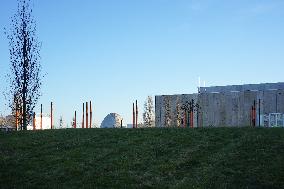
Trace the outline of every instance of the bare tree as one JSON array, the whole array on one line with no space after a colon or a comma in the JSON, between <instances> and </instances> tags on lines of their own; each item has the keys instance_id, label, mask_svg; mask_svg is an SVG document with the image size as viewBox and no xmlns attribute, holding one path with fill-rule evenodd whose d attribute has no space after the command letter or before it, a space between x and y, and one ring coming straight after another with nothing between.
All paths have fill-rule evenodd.
<instances>
[{"instance_id":1,"label":"bare tree","mask_svg":"<svg viewBox=\"0 0 284 189\"><path fill-rule=\"evenodd\" d=\"M180 103L177 103L176 110L176 126L179 127L181 126L182 120L182 111Z\"/></svg>"},{"instance_id":2,"label":"bare tree","mask_svg":"<svg viewBox=\"0 0 284 189\"><path fill-rule=\"evenodd\" d=\"M11 71L8 77L10 81L10 89L8 93L9 106L11 107L13 114L17 110L20 112L19 121L22 130L27 130L27 124L31 122L33 110L40 96L41 78L40 49L41 45L38 41L36 34L36 23L34 18L32 15L32 9L30 0L18 0L18 6L16 14L12 17L11 28L10 30L6 32L9 42L10 53Z\"/></svg>"},{"instance_id":3,"label":"bare tree","mask_svg":"<svg viewBox=\"0 0 284 189\"><path fill-rule=\"evenodd\" d=\"M154 109L153 100L151 96L148 96L146 102L145 100L144 109L143 118L144 122L144 126L147 127L153 127L154 125Z\"/></svg>"}]
</instances>

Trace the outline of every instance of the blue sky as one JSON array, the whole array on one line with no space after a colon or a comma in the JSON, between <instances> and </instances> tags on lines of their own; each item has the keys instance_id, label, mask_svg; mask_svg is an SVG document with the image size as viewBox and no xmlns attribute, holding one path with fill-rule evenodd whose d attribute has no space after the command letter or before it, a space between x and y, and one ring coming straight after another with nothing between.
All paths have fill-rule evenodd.
<instances>
[{"instance_id":1,"label":"blue sky","mask_svg":"<svg viewBox=\"0 0 284 189\"><path fill-rule=\"evenodd\" d=\"M41 51L43 71L47 74L43 81L42 96L38 104L43 103L45 109L48 113L50 101L54 101L56 119L54 123L58 123L59 116L62 115L66 122L70 123L74 110L78 111L78 121L81 117L82 102L93 100L95 121L99 124L108 113L113 112L121 114L126 123L131 123L132 109L132 103L137 98L140 106L140 117L142 122L142 108L147 95L193 93L197 91L198 77L206 81L206 86L252 83L275 82L283 81L284 61L284 1L280 0L157 0L52 0L46 1L34 0L34 12L38 29L38 36L43 45ZM8 42L4 34L3 27L9 27L10 19L16 11L16 0L2 0L0 4L0 92L4 91L7 85L4 75L9 72L9 59ZM9 112L2 94L0 100L0 113L5 114Z\"/></svg>"}]
</instances>

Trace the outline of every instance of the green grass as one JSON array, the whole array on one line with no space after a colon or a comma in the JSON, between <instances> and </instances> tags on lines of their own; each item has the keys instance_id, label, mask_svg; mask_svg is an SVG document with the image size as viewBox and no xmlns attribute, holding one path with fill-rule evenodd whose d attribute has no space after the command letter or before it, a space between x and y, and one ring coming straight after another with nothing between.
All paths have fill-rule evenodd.
<instances>
[{"instance_id":1,"label":"green grass","mask_svg":"<svg viewBox=\"0 0 284 189\"><path fill-rule=\"evenodd\" d=\"M180 128L156 129L79 129L0 133L0 188L126 188L250 188L284 188L284 129L278 128L208 128L188 129Z\"/></svg>"}]
</instances>

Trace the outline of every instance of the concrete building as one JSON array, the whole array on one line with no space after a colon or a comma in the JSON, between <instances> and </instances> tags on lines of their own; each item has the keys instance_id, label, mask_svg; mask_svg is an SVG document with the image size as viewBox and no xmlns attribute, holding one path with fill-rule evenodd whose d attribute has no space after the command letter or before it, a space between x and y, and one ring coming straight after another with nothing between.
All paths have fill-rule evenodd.
<instances>
[{"instance_id":1,"label":"concrete building","mask_svg":"<svg viewBox=\"0 0 284 189\"><path fill-rule=\"evenodd\" d=\"M212 126L216 127L223 126L265 126L269 127L276 126L284 126L284 83L274 83L256 84L242 85L203 87L199 88L198 93L194 94L168 95L155 96L155 111L156 127L169 127L173 126L182 127L205 127Z\"/></svg>"}]
</instances>

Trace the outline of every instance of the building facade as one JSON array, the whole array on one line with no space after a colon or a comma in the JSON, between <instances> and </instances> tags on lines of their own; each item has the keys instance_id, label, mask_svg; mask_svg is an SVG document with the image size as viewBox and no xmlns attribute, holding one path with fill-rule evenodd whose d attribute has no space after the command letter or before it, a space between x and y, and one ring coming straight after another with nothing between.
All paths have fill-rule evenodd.
<instances>
[{"instance_id":1,"label":"building facade","mask_svg":"<svg viewBox=\"0 0 284 189\"><path fill-rule=\"evenodd\" d=\"M155 96L155 113L156 127L205 127L212 126L216 127L225 126L267 126L284 126L284 121L283 117L284 111L284 83L267 83L263 84L235 85L230 86L200 87L198 93L194 94L168 95Z\"/></svg>"}]
</instances>

